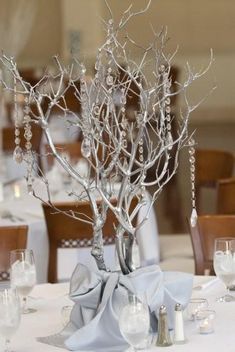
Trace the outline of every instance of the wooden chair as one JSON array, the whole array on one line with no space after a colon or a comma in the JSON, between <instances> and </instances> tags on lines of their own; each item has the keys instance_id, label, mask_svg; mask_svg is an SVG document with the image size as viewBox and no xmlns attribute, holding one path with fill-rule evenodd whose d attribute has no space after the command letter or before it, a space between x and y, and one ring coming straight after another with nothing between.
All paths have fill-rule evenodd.
<instances>
[{"instance_id":1,"label":"wooden chair","mask_svg":"<svg viewBox=\"0 0 235 352\"><path fill-rule=\"evenodd\" d=\"M0 226L0 281L10 280L9 279L9 269L10 265L9 260L9 254L11 250L20 249L24 249L26 248L27 238L28 226L24 225L19 225L21 226Z\"/></svg>"},{"instance_id":2,"label":"wooden chair","mask_svg":"<svg viewBox=\"0 0 235 352\"><path fill-rule=\"evenodd\" d=\"M73 82L75 86L69 86L68 88L69 82L66 78L64 81L64 88L68 87L64 95L64 98L59 100L57 105L54 105L52 109L51 110L51 114L63 115L64 113L62 109L66 108L68 111L78 114L81 112L81 104L78 98L77 97L77 91L80 91L80 81ZM46 111L51 101L50 99L46 98L44 98L43 105L43 110Z\"/></svg>"},{"instance_id":3,"label":"wooden chair","mask_svg":"<svg viewBox=\"0 0 235 352\"><path fill-rule=\"evenodd\" d=\"M49 241L50 252L49 255L49 260L48 281L52 283L57 282L57 248L78 248L91 247L92 243L93 230L91 224L76 220L59 212L55 212L50 206L43 204L43 209L47 226ZM54 206L61 211L72 211L81 213L88 217L92 218L92 211L89 202L69 202L65 203L54 203ZM114 226L117 222L115 215L109 210L108 210L106 222L103 229L104 244L113 244L115 240L114 233ZM137 203L137 199L132 201L132 206L135 207Z\"/></svg>"},{"instance_id":4,"label":"wooden chair","mask_svg":"<svg viewBox=\"0 0 235 352\"><path fill-rule=\"evenodd\" d=\"M189 220L189 226L190 232L194 255L195 265L195 274L200 275L209 274L214 275L213 262L214 242L215 238L224 237L235 237L235 215L202 215L198 216L198 220L196 226L192 227Z\"/></svg>"},{"instance_id":5,"label":"wooden chair","mask_svg":"<svg viewBox=\"0 0 235 352\"><path fill-rule=\"evenodd\" d=\"M220 214L235 214L235 177L231 178L218 180L217 185L217 213Z\"/></svg>"},{"instance_id":6,"label":"wooden chair","mask_svg":"<svg viewBox=\"0 0 235 352\"><path fill-rule=\"evenodd\" d=\"M212 188L216 189L217 181L221 179L232 177L234 165L234 155L228 151L216 150L196 149L195 156L196 160L195 167L196 165L195 174L195 185L197 208L200 214L201 204L201 191L203 187Z\"/></svg>"},{"instance_id":7,"label":"wooden chair","mask_svg":"<svg viewBox=\"0 0 235 352\"><path fill-rule=\"evenodd\" d=\"M70 159L73 163L77 162L79 159L83 158L81 151L81 142L74 142L70 143L65 143L55 144L55 147L60 154L67 153ZM45 145L46 156L47 162L47 167L50 168L53 164L54 157L51 153L51 149L49 145Z\"/></svg>"}]
</instances>

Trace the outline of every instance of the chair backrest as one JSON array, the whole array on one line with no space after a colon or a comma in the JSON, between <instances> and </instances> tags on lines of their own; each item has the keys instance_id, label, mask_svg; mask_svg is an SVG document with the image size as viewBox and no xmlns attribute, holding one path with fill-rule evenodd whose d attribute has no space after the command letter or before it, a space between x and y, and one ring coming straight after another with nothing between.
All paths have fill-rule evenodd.
<instances>
[{"instance_id":1,"label":"chair backrest","mask_svg":"<svg viewBox=\"0 0 235 352\"><path fill-rule=\"evenodd\" d=\"M195 274L199 275L209 274L214 275L213 262L214 242L216 238L223 237L235 237L235 215L202 215L198 217L196 226L192 227L189 220L189 225L194 255L195 265Z\"/></svg>"},{"instance_id":2,"label":"chair backrest","mask_svg":"<svg viewBox=\"0 0 235 352\"><path fill-rule=\"evenodd\" d=\"M217 183L217 213L220 214L235 214L235 179L234 177L232 178L219 180Z\"/></svg>"},{"instance_id":3,"label":"chair backrest","mask_svg":"<svg viewBox=\"0 0 235 352\"><path fill-rule=\"evenodd\" d=\"M55 147L60 154L66 153L70 157L71 161L75 162L82 158L83 158L81 151L81 142L77 141L79 142L65 143L55 144ZM47 158L47 166L50 167L53 165L53 161L54 157L51 153L51 149L49 145L47 144L45 147Z\"/></svg>"},{"instance_id":4,"label":"chair backrest","mask_svg":"<svg viewBox=\"0 0 235 352\"><path fill-rule=\"evenodd\" d=\"M234 163L234 155L228 151L216 150L196 149L195 156L196 161L195 166L196 166L195 173L195 187L196 193L197 207L200 213L200 195L202 187L207 187L216 189L217 180L231 177L233 173Z\"/></svg>"},{"instance_id":5,"label":"chair backrest","mask_svg":"<svg viewBox=\"0 0 235 352\"><path fill-rule=\"evenodd\" d=\"M57 282L57 248L69 248L90 247L92 246L93 232L92 226L88 223L80 221L61 213L61 211L78 213L80 214L84 214L85 217L92 218L92 211L89 201L85 202L76 202L54 203L55 208L59 210L60 212L54 210L48 205L43 204L43 209L47 226L50 247L49 258L48 281L52 283ZM115 242L114 226L117 224L117 220L114 214L109 210L108 210L106 222L103 229L104 244L111 244ZM136 206L138 200L134 198L131 208ZM116 200L112 201L116 203Z\"/></svg>"},{"instance_id":6,"label":"chair backrest","mask_svg":"<svg viewBox=\"0 0 235 352\"><path fill-rule=\"evenodd\" d=\"M11 250L20 249L24 249L26 248L27 238L28 226L24 225L19 225L21 226L0 226L0 281L4 281L9 279L9 269L10 265L9 260L10 259L9 255Z\"/></svg>"}]
</instances>

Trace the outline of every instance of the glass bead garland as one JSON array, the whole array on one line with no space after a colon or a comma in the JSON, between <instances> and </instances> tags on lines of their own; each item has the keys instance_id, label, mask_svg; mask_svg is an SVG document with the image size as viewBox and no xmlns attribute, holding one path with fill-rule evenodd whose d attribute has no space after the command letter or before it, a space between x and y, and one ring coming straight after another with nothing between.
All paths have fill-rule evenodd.
<instances>
[{"instance_id":1,"label":"glass bead garland","mask_svg":"<svg viewBox=\"0 0 235 352\"><path fill-rule=\"evenodd\" d=\"M29 114L30 112L29 102L29 98L25 96L25 101L26 105L24 109L24 113L25 113L23 121L24 123L24 137L26 141L25 145L26 151L27 174L26 178L27 182L27 189L29 194L32 195L33 193L33 177L32 173L33 165L33 156L31 148L32 148L32 144L31 141L32 137L31 124L30 125L31 118Z\"/></svg>"},{"instance_id":2,"label":"glass bead garland","mask_svg":"<svg viewBox=\"0 0 235 352\"><path fill-rule=\"evenodd\" d=\"M192 211L190 219L191 226L194 227L196 226L197 220L196 202L195 189L195 150L194 145L195 147L195 141L191 138L189 141L189 154L190 170L191 188L191 194L192 200L191 198L192 204Z\"/></svg>"},{"instance_id":3,"label":"glass bead garland","mask_svg":"<svg viewBox=\"0 0 235 352\"><path fill-rule=\"evenodd\" d=\"M15 132L15 148L13 154L13 158L18 164L22 163L23 159L23 151L21 147L20 146L21 139L20 138L20 126L18 112L17 95L16 91L17 87L16 88L17 83L16 82L16 78L14 78L14 114Z\"/></svg>"}]
</instances>

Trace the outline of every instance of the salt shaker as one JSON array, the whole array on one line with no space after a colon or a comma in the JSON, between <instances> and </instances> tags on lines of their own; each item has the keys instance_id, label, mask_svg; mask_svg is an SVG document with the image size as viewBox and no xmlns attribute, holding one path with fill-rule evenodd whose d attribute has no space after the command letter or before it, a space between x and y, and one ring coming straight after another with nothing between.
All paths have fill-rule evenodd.
<instances>
[{"instance_id":1,"label":"salt shaker","mask_svg":"<svg viewBox=\"0 0 235 352\"><path fill-rule=\"evenodd\" d=\"M163 305L162 305L159 310L158 330L158 335L156 345L159 346L164 347L172 345L172 343L169 332L168 328L167 311L166 307Z\"/></svg>"},{"instance_id":2,"label":"salt shaker","mask_svg":"<svg viewBox=\"0 0 235 352\"><path fill-rule=\"evenodd\" d=\"M181 304L177 303L175 306L175 313L174 318L175 316L174 325L174 338L173 340L175 344L182 344L186 343L186 341L184 331L184 325L182 308Z\"/></svg>"}]
</instances>

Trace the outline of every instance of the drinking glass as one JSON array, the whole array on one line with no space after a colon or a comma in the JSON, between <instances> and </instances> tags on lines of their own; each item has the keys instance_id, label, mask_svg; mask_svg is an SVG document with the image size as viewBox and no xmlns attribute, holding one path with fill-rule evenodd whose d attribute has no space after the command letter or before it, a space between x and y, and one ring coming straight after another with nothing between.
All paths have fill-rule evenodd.
<instances>
[{"instance_id":1,"label":"drinking glass","mask_svg":"<svg viewBox=\"0 0 235 352\"><path fill-rule=\"evenodd\" d=\"M34 260L33 251L25 249L21 250L15 250L10 252L11 268L11 287L16 288L18 293L23 298L23 302L22 313L25 314L31 313L37 310L27 307L27 297L35 285L36 283L36 270Z\"/></svg>"},{"instance_id":2,"label":"drinking glass","mask_svg":"<svg viewBox=\"0 0 235 352\"><path fill-rule=\"evenodd\" d=\"M6 289L0 292L0 334L5 340L5 352L10 352L10 341L12 336L16 331L19 327L21 315L20 302L16 289Z\"/></svg>"},{"instance_id":3,"label":"drinking glass","mask_svg":"<svg viewBox=\"0 0 235 352\"><path fill-rule=\"evenodd\" d=\"M133 349L133 351L137 351L146 348L150 327L150 318L148 306L140 301L138 299L136 296L131 296L129 299L129 303L122 310L119 319L119 323L120 331L125 340L126 340Z\"/></svg>"},{"instance_id":4,"label":"drinking glass","mask_svg":"<svg viewBox=\"0 0 235 352\"><path fill-rule=\"evenodd\" d=\"M217 238L215 240L214 261L213 259L214 269L216 275L225 285L228 293L218 299L218 301L223 302L227 302L234 301L235 297L229 294L229 287L234 283L235 277L235 239L231 238Z\"/></svg>"}]
</instances>

